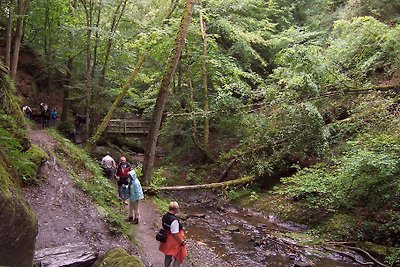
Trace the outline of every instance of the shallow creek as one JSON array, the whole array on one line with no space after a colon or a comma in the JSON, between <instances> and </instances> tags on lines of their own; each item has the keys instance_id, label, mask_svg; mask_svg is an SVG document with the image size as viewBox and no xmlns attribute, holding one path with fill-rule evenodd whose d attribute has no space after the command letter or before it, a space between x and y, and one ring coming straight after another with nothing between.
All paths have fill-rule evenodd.
<instances>
[{"instance_id":1,"label":"shallow creek","mask_svg":"<svg viewBox=\"0 0 400 267\"><path fill-rule=\"evenodd\" d=\"M230 205L222 205L216 198L210 199L210 195L206 196L201 194L196 196L185 194L185 201L181 200L181 209L187 236L192 239L205 244L232 266L302 266L338 267L361 266L353 263L349 258L326 250L321 247L309 245L298 245L301 243L293 237L304 231L306 227L289 223L283 223L273 216L266 216L248 209L243 209ZM345 253L353 253L348 251Z\"/></svg>"}]
</instances>

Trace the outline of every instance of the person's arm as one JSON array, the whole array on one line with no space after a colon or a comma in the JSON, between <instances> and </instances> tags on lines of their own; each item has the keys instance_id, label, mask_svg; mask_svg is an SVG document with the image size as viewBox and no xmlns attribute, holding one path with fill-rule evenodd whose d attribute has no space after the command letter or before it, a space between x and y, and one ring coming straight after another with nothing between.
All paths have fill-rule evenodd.
<instances>
[{"instance_id":1,"label":"person's arm","mask_svg":"<svg viewBox=\"0 0 400 267\"><path fill-rule=\"evenodd\" d=\"M176 239L179 244L183 246L184 245L186 244L186 240L180 238L178 232L179 234L179 224L178 220L174 220L171 224L171 232L172 236Z\"/></svg>"}]
</instances>

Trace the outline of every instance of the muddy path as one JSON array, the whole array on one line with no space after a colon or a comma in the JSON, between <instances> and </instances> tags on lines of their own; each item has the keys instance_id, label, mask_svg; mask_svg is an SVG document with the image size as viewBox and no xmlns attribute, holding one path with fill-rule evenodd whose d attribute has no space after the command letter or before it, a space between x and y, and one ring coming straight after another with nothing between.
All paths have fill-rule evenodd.
<instances>
[{"instance_id":1,"label":"muddy path","mask_svg":"<svg viewBox=\"0 0 400 267\"><path fill-rule=\"evenodd\" d=\"M38 233L36 239L36 252L46 248L54 248L70 244L84 243L88 245L101 255L112 248L119 247L124 247L129 253L138 254L137 250L127 238L111 233L102 214L81 190L75 186L67 171L61 166L57 162L55 158L50 158L41 168L39 174L43 179L43 183L38 186L25 187L23 190L26 198L37 215L38 225ZM48 152L53 150L56 142L45 130L32 130L30 133L30 138L33 144L36 144Z\"/></svg>"}]
</instances>

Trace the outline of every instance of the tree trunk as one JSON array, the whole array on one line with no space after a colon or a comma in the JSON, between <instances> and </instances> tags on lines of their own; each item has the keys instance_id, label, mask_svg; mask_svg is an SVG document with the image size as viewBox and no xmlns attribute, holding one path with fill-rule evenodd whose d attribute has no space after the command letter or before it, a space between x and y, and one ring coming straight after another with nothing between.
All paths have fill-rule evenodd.
<instances>
[{"instance_id":1,"label":"tree trunk","mask_svg":"<svg viewBox=\"0 0 400 267\"><path fill-rule=\"evenodd\" d=\"M119 23L124 13L127 1L128 0L121 0L118 5L113 15L110 31L111 36L109 37L108 37L105 54L104 61L100 75L99 80L99 88L103 88L105 80L105 76L107 67L108 66L109 58L113 41L113 38L116 31Z\"/></svg>"},{"instance_id":2,"label":"tree trunk","mask_svg":"<svg viewBox=\"0 0 400 267\"><path fill-rule=\"evenodd\" d=\"M130 85L137 75L143 63L147 53L143 53L140 57L133 71L128 79L124 84L119 94L110 108L107 114L98 128L96 134L90 139L85 148L86 151L90 151L93 146L98 140L106 128L108 124L108 123L112 116L118 105L125 95Z\"/></svg>"},{"instance_id":3,"label":"tree trunk","mask_svg":"<svg viewBox=\"0 0 400 267\"><path fill-rule=\"evenodd\" d=\"M63 84L63 93L64 91L63 97L62 110L61 121L65 122L66 121L68 120L68 116L70 109L69 91L72 83L71 77L74 64L74 57L69 55L68 59L66 66L67 64L67 71L64 83ZM71 16L73 16L77 6L77 0L72 0L69 8L69 12ZM69 38L68 47L72 49L73 45L73 41L72 34L69 33Z\"/></svg>"},{"instance_id":4,"label":"tree trunk","mask_svg":"<svg viewBox=\"0 0 400 267\"><path fill-rule=\"evenodd\" d=\"M202 40L202 58L201 56L202 64L202 72L204 96L204 110L206 114L205 116L204 127L204 138L203 143L205 150L209 151L209 113L208 115L209 110L208 89L208 80L206 60L207 58L207 41L206 28L205 23L203 17L203 13L202 0L199 0L199 15L200 25ZM209 152L206 154L210 154Z\"/></svg>"},{"instance_id":5,"label":"tree trunk","mask_svg":"<svg viewBox=\"0 0 400 267\"><path fill-rule=\"evenodd\" d=\"M92 33L93 11L94 2L91 0L88 3L84 0L81 0L84 6L86 17L86 24L87 30L86 37L87 41L86 46L87 53L86 58L86 91L87 89L86 96L86 124L85 139L88 140L90 132L90 111L92 92L91 68L92 66L92 43L91 45L92 37Z\"/></svg>"},{"instance_id":6,"label":"tree trunk","mask_svg":"<svg viewBox=\"0 0 400 267\"><path fill-rule=\"evenodd\" d=\"M9 5L8 17L6 29L6 38L5 63L9 70L10 68L11 70L11 51L12 41L13 21L13 16L14 10L15 0L10 0Z\"/></svg>"},{"instance_id":7,"label":"tree trunk","mask_svg":"<svg viewBox=\"0 0 400 267\"><path fill-rule=\"evenodd\" d=\"M148 141L145 153L144 166L145 185L150 185L154 164L155 151L158 138L161 121L165 106L169 89L179 61L181 53L186 37L192 15L194 0L186 0L186 7L176 39L174 47L167 62L163 77L160 86L159 93L158 93L155 107L150 128Z\"/></svg>"},{"instance_id":8,"label":"tree trunk","mask_svg":"<svg viewBox=\"0 0 400 267\"><path fill-rule=\"evenodd\" d=\"M27 7L29 3L29 0L18 0L18 17L17 24L16 33L14 41L13 53L11 62L11 66L10 75L14 82L16 82L16 78L18 65L20 48L22 40L23 32L23 27L24 19Z\"/></svg>"},{"instance_id":9,"label":"tree trunk","mask_svg":"<svg viewBox=\"0 0 400 267\"><path fill-rule=\"evenodd\" d=\"M186 190L191 190L210 189L227 188L227 187L240 185L243 184L249 183L258 179L258 177L252 176L246 176L237 179L224 182L213 183L209 184L196 185L180 186L171 186L155 188L149 187L143 187L144 190L155 193L159 191L174 191L179 190L177 191Z\"/></svg>"},{"instance_id":10,"label":"tree trunk","mask_svg":"<svg viewBox=\"0 0 400 267\"><path fill-rule=\"evenodd\" d=\"M61 121L64 122L68 120L68 115L70 108L69 93L71 82L71 77L73 65L73 59L71 56L68 60L67 65L66 81L64 83L64 88L63 93L64 91L63 97L62 110Z\"/></svg>"},{"instance_id":11,"label":"tree trunk","mask_svg":"<svg viewBox=\"0 0 400 267\"><path fill-rule=\"evenodd\" d=\"M199 141L197 137L197 126L196 119L192 117L192 126L191 137L193 142L196 146L207 158L209 160L213 162L214 160L211 154ZM188 70L188 79L190 94L190 102L193 103L194 101L194 94L193 85L191 77L192 73L191 71L191 67L189 65ZM194 114L191 115L194 116Z\"/></svg>"}]
</instances>

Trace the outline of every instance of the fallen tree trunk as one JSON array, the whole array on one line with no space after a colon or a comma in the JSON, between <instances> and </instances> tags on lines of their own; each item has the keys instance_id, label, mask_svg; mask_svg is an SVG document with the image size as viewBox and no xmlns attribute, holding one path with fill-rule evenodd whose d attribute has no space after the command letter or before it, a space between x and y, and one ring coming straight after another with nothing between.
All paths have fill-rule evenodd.
<instances>
[{"instance_id":1,"label":"fallen tree trunk","mask_svg":"<svg viewBox=\"0 0 400 267\"><path fill-rule=\"evenodd\" d=\"M223 182L212 183L208 184L197 185L177 186L169 186L156 188L150 187L143 187L143 189L147 192L151 193L155 193L159 191L172 191L179 190L177 191L186 190L191 190L210 189L225 188L227 187L234 186L251 182L257 179L259 177L251 176L246 176L237 179Z\"/></svg>"}]
</instances>

